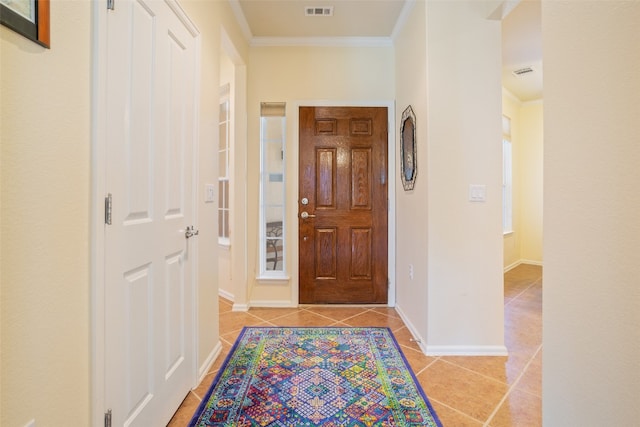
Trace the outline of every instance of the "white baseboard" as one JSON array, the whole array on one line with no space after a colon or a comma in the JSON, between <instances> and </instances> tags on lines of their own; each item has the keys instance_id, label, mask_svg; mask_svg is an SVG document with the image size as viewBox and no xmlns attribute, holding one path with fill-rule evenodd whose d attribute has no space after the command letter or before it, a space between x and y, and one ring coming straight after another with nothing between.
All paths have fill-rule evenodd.
<instances>
[{"instance_id":1,"label":"white baseboard","mask_svg":"<svg viewBox=\"0 0 640 427\"><path fill-rule=\"evenodd\" d=\"M508 351L506 346L435 346L427 345L425 340L420 335L415 327L403 312L400 306L396 306L395 308L424 354L430 356L508 356Z\"/></svg>"},{"instance_id":2,"label":"white baseboard","mask_svg":"<svg viewBox=\"0 0 640 427\"><path fill-rule=\"evenodd\" d=\"M233 302L235 298L233 294L227 291L220 289L218 291L219 296L223 298L232 302Z\"/></svg>"},{"instance_id":3,"label":"white baseboard","mask_svg":"<svg viewBox=\"0 0 640 427\"><path fill-rule=\"evenodd\" d=\"M250 306L247 304L242 304L234 303L232 307L232 312L246 312L248 311Z\"/></svg>"},{"instance_id":4,"label":"white baseboard","mask_svg":"<svg viewBox=\"0 0 640 427\"><path fill-rule=\"evenodd\" d=\"M508 351L506 346L450 346L427 345L425 354L429 356L508 356Z\"/></svg>"},{"instance_id":5,"label":"white baseboard","mask_svg":"<svg viewBox=\"0 0 640 427\"><path fill-rule=\"evenodd\" d=\"M503 272L505 273L515 268L521 264L521 261L519 260L505 267L504 268Z\"/></svg>"},{"instance_id":6,"label":"white baseboard","mask_svg":"<svg viewBox=\"0 0 640 427\"><path fill-rule=\"evenodd\" d=\"M222 349L222 345L221 341L219 341L207 357L202 365L199 369L198 374L198 383L196 386L200 384L208 372L215 361L221 353Z\"/></svg>"},{"instance_id":7,"label":"white baseboard","mask_svg":"<svg viewBox=\"0 0 640 427\"><path fill-rule=\"evenodd\" d=\"M523 259L522 261L521 259L521 263L524 264L532 265L543 266L543 262L542 261L532 260Z\"/></svg>"},{"instance_id":8,"label":"white baseboard","mask_svg":"<svg viewBox=\"0 0 640 427\"><path fill-rule=\"evenodd\" d=\"M531 260L521 259L505 267L503 272L505 273L517 267L522 264L535 265L539 266L543 266L543 263L540 261Z\"/></svg>"},{"instance_id":9,"label":"white baseboard","mask_svg":"<svg viewBox=\"0 0 640 427\"><path fill-rule=\"evenodd\" d=\"M416 342L424 354L426 354L427 347L426 346L426 342L420 335L415 327L404 313L399 305L396 305L395 309L402 319L405 325L408 329Z\"/></svg>"}]
</instances>

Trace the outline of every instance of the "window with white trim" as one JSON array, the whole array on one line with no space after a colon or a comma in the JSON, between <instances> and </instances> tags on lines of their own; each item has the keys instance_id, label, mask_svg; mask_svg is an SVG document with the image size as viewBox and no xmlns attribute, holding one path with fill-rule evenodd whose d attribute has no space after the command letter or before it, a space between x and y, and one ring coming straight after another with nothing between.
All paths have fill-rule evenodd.
<instances>
[{"instance_id":1,"label":"window with white trim","mask_svg":"<svg viewBox=\"0 0 640 427\"><path fill-rule=\"evenodd\" d=\"M261 106L260 129L261 164L260 177L260 277L283 278L286 273L285 218L285 138L286 132L285 103L279 102L262 102Z\"/></svg>"},{"instance_id":2,"label":"window with white trim","mask_svg":"<svg viewBox=\"0 0 640 427\"><path fill-rule=\"evenodd\" d=\"M219 174L218 181L219 187L218 222L219 226L218 237L219 244L226 245L230 245L230 203L229 199L230 179L229 163L230 151L231 118L230 109L230 85L227 84L221 87L220 92L219 129L219 147L218 151L219 169Z\"/></svg>"},{"instance_id":3,"label":"window with white trim","mask_svg":"<svg viewBox=\"0 0 640 427\"><path fill-rule=\"evenodd\" d=\"M512 185L513 176L512 165L513 161L512 154L511 129L511 123L509 117L503 116L502 124L503 132L502 146L503 162L503 183L502 187L503 207L503 219L502 217L503 233L505 234L513 232L513 199L512 194L513 190Z\"/></svg>"}]
</instances>

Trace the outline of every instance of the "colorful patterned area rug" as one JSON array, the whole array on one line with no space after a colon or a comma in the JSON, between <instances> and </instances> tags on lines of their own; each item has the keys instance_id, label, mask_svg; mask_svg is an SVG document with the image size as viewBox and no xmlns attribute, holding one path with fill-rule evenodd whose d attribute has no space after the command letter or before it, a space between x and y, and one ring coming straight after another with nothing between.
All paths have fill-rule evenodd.
<instances>
[{"instance_id":1,"label":"colorful patterned area rug","mask_svg":"<svg viewBox=\"0 0 640 427\"><path fill-rule=\"evenodd\" d=\"M189 426L276 426L280 427L305 426L345 427L362 426L442 426L427 398L416 379L390 330L386 328L351 328L329 327L296 328L286 327L246 327L242 331L192 420Z\"/></svg>"}]
</instances>

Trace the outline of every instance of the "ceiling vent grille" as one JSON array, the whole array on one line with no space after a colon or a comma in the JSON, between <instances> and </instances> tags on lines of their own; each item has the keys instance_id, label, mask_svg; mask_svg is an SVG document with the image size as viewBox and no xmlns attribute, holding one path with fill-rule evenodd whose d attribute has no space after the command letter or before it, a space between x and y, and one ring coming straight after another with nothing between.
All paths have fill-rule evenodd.
<instances>
[{"instance_id":1,"label":"ceiling vent grille","mask_svg":"<svg viewBox=\"0 0 640 427\"><path fill-rule=\"evenodd\" d=\"M333 6L319 6L315 7L311 6L307 6L306 8L305 6L305 16L333 16Z\"/></svg>"},{"instance_id":2,"label":"ceiling vent grille","mask_svg":"<svg viewBox=\"0 0 640 427\"><path fill-rule=\"evenodd\" d=\"M512 74L517 77L518 77L535 72L534 68L530 67L524 67L513 71Z\"/></svg>"}]
</instances>

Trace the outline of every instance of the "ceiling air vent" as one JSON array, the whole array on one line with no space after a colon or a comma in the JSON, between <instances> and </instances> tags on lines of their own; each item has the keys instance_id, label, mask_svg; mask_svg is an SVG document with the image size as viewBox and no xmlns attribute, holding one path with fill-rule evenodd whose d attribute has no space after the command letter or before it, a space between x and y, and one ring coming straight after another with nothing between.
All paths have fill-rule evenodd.
<instances>
[{"instance_id":1,"label":"ceiling air vent","mask_svg":"<svg viewBox=\"0 0 640 427\"><path fill-rule=\"evenodd\" d=\"M534 68L530 67L524 67L513 71L512 74L517 77L518 77L535 72Z\"/></svg>"},{"instance_id":2,"label":"ceiling air vent","mask_svg":"<svg viewBox=\"0 0 640 427\"><path fill-rule=\"evenodd\" d=\"M318 7L308 6L306 7L305 8L305 16L333 16L333 6L326 6Z\"/></svg>"}]
</instances>

